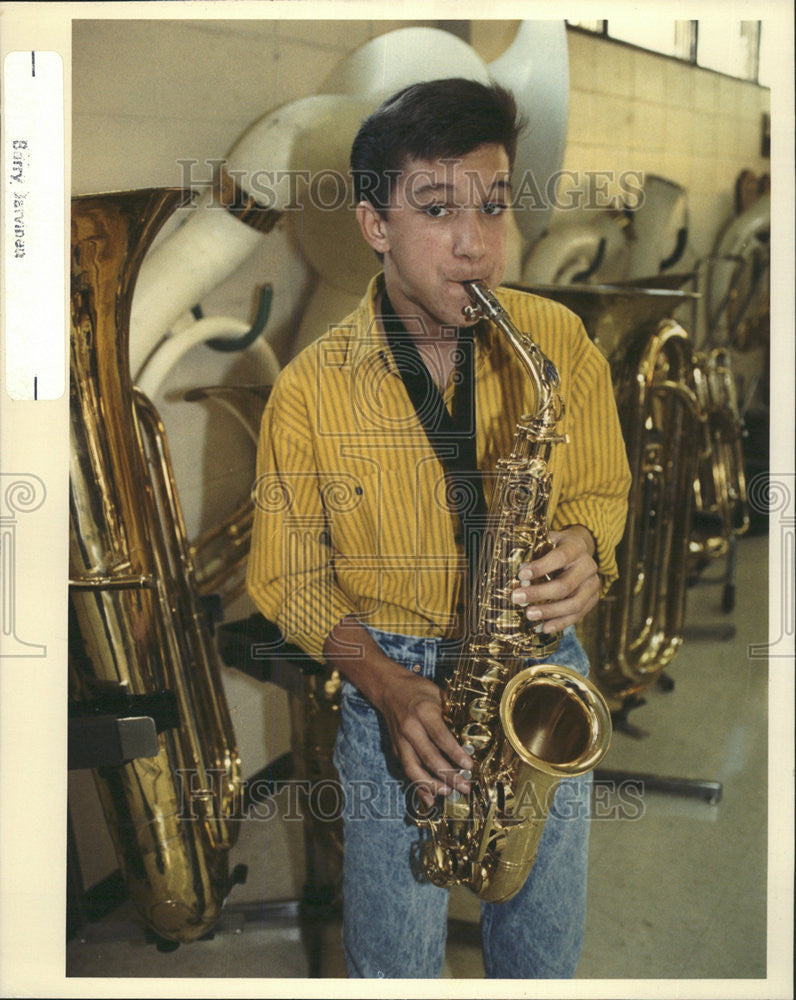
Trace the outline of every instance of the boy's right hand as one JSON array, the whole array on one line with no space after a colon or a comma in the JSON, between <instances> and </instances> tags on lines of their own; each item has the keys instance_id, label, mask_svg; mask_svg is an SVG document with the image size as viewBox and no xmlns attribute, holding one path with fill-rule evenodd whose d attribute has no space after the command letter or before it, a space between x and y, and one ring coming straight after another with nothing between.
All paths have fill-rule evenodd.
<instances>
[{"instance_id":1,"label":"boy's right hand","mask_svg":"<svg viewBox=\"0 0 796 1000\"><path fill-rule=\"evenodd\" d=\"M324 647L324 659L356 686L385 719L394 752L422 801L430 807L438 794L447 795L454 790L467 794L471 785L462 771L469 772L471 761L444 722L442 692L435 683L409 671L384 653L367 630L355 619L344 619L331 630Z\"/></svg>"}]
</instances>

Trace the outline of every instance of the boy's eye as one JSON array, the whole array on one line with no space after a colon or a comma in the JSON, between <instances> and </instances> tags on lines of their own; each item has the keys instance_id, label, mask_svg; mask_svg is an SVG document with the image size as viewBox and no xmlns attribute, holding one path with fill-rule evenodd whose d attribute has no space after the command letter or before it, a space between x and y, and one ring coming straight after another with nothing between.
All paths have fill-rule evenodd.
<instances>
[{"instance_id":1,"label":"boy's eye","mask_svg":"<svg viewBox=\"0 0 796 1000\"><path fill-rule=\"evenodd\" d=\"M423 212L433 218L440 218L450 215L454 208L453 206L446 204L434 203L424 207ZM484 214L490 216L496 216L505 211L507 207L505 203L499 202L489 202L483 204L479 210Z\"/></svg>"}]
</instances>

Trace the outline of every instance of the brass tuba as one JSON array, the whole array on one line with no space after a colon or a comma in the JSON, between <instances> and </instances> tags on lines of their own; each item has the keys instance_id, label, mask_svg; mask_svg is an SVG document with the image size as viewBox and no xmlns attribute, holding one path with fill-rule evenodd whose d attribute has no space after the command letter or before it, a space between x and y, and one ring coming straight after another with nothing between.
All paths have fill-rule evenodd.
<instances>
[{"instance_id":1,"label":"brass tuba","mask_svg":"<svg viewBox=\"0 0 796 1000\"><path fill-rule=\"evenodd\" d=\"M75 198L72 207L70 555L70 704L85 711L119 703L138 705L143 698L159 720L155 754L95 768L96 785L130 897L148 926L163 939L185 943L205 935L216 923L229 887L228 853L236 838L241 768L207 623L198 595L164 431L154 407L132 386L129 371L129 314L134 285L142 259L162 224L190 196L184 191L154 189Z\"/></svg>"},{"instance_id":2,"label":"brass tuba","mask_svg":"<svg viewBox=\"0 0 796 1000\"><path fill-rule=\"evenodd\" d=\"M729 350L716 347L708 352L695 353L693 375L694 390L705 417L704 430L704 447L701 453L695 483L695 523L691 541L691 560L694 572L698 572L710 559L723 556L731 557L734 541L748 531L750 522L743 451L744 423L741 415ZM728 581L723 599L725 610L731 610L733 593Z\"/></svg>"},{"instance_id":3,"label":"brass tuba","mask_svg":"<svg viewBox=\"0 0 796 1000\"><path fill-rule=\"evenodd\" d=\"M562 303L580 316L588 333L610 362L615 396L632 475L628 515L623 537L617 549L619 579L577 629L594 669L594 679L614 712L632 706L646 689L660 677L682 644L689 570L694 484L704 439L704 414L694 389L692 338L672 314L694 303L695 294L677 289L689 275L672 275L626 285L582 286L546 286L529 289Z\"/></svg>"},{"instance_id":4,"label":"brass tuba","mask_svg":"<svg viewBox=\"0 0 796 1000\"><path fill-rule=\"evenodd\" d=\"M558 372L529 336L518 331L493 293L482 281L465 284L473 304L471 315L486 315L509 340L533 385L536 410L519 421L510 457L500 460L474 587L473 622L445 694L445 721L472 759L471 792L465 797L452 794L415 818L431 832L425 846L424 865L430 880L439 886L464 885L485 901L500 902L510 899L522 887L533 864L555 791L560 780L592 771L607 752L612 732L608 706L595 686L571 668L548 663L522 668L525 657L545 658L554 652L560 637L534 633L532 625L510 599L520 565L550 548L547 523L551 478L547 464L552 448L564 441L555 429L564 407L558 391Z\"/></svg>"},{"instance_id":5,"label":"brass tuba","mask_svg":"<svg viewBox=\"0 0 796 1000\"><path fill-rule=\"evenodd\" d=\"M610 594L601 600L596 613L597 627L596 679L604 693L621 703L637 696L662 674L682 644L689 568L689 551L695 479L701 446L703 414L691 385L693 361L690 337L678 322L666 317L638 335L614 370L616 399L633 477L625 532L616 553L621 577Z\"/></svg>"}]
</instances>

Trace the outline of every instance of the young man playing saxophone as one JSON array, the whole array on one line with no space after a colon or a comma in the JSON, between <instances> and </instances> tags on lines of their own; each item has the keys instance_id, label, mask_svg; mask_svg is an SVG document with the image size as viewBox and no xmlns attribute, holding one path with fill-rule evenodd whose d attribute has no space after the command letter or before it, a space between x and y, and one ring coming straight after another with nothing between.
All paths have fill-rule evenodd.
<instances>
[{"instance_id":1,"label":"young man playing saxophone","mask_svg":"<svg viewBox=\"0 0 796 1000\"><path fill-rule=\"evenodd\" d=\"M398 806L408 785L429 806L438 795L467 794L469 757L444 723L441 687L447 658L461 636L467 609L467 552L471 542L466 511L453 512L447 483L490 496L490 470L509 453L518 419L529 409L531 390L512 351L489 322L465 317L470 300L464 282L478 279L495 290L504 275L511 194L509 177L519 129L514 101L504 90L458 79L414 85L389 100L363 124L352 148L351 162L361 234L383 263L357 310L287 365L270 395L261 431L248 588L258 607L291 641L341 673L343 703L335 759L345 794L344 947L351 977L438 977L444 956L448 892L425 879L419 860L419 831ZM629 476L607 365L572 312L535 296L502 288L500 298L517 327L528 332L558 369L566 408L561 430L570 440L552 453L551 551L522 568L512 600L543 633L564 632L554 662L588 673L588 662L573 629L616 575L614 550L624 527ZM556 978L573 976L581 946L584 918L590 780L587 776L562 782L557 796L568 805L548 817L536 863L522 889L508 903L483 904L482 924L485 970L490 978Z\"/></svg>"}]
</instances>

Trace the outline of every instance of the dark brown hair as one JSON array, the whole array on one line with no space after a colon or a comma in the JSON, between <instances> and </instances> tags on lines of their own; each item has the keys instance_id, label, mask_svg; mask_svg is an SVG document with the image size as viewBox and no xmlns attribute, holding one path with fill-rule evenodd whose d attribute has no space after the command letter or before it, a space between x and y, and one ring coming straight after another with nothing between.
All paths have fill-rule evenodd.
<instances>
[{"instance_id":1,"label":"dark brown hair","mask_svg":"<svg viewBox=\"0 0 796 1000\"><path fill-rule=\"evenodd\" d=\"M363 122L352 146L350 164L356 202L367 200L386 218L394 185L408 159L432 160L462 156L485 144L495 144L505 147L511 166L515 155L518 135L523 125L513 95L502 87L463 78L449 78L410 85L389 98Z\"/></svg>"}]
</instances>

